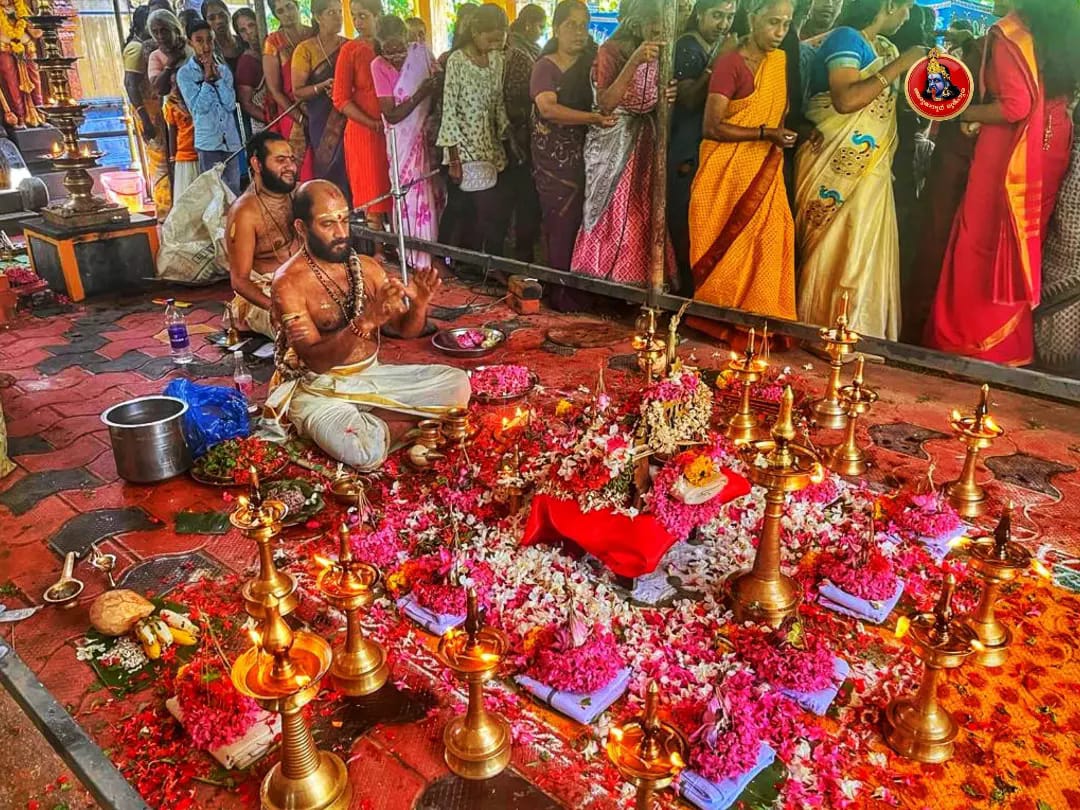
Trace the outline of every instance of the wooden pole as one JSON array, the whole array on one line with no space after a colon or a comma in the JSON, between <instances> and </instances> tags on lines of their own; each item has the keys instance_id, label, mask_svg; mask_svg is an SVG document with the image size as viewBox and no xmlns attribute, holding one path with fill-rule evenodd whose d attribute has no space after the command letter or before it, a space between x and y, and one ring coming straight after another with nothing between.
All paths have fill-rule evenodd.
<instances>
[{"instance_id":1,"label":"wooden pole","mask_svg":"<svg viewBox=\"0 0 1080 810\"><path fill-rule=\"evenodd\" d=\"M254 0L253 5L254 11L256 18L260 42L264 41L268 34L268 30L267 13L265 0Z\"/></svg>"},{"instance_id":2,"label":"wooden pole","mask_svg":"<svg viewBox=\"0 0 1080 810\"><path fill-rule=\"evenodd\" d=\"M662 7L662 27L658 77L659 97L657 108L657 132L651 193L652 241L647 306L655 307L664 286L667 237L666 208L667 186L667 158L670 130L671 106L666 99L666 89L673 76L673 56L678 0L664 0Z\"/></svg>"}]
</instances>

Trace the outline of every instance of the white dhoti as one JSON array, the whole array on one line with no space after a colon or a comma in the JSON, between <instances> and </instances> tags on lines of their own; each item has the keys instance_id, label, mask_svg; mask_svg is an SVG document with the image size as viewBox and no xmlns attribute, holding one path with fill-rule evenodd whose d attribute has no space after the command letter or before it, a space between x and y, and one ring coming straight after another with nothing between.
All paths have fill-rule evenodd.
<instances>
[{"instance_id":1,"label":"white dhoti","mask_svg":"<svg viewBox=\"0 0 1080 810\"><path fill-rule=\"evenodd\" d=\"M274 340L276 336L269 311L258 306L237 294L231 304L231 308L237 329L255 332ZM265 295L269 296L272 279L272 275L264 275L252 271L250 279Z\"/></svg>"},{"instance_id":2,"label":"white dhoti","mask_svg":"<svg viewBox=\"0 0 1080 810\"><path fill-rule=\"evenodd\" d=\"M368 363L334 369L324 374L309 373L301 378L277 386L270 394L266 404L276 415L286 414L301 435L307 436L332 458L363 470L374 469L381 465L392 448L389 426L371 411L376 408L422 418L439 418L450 408L467 406L471 393L469 377L463 370L441 365L381 365L373 358Z\"/></svg>"}]
</instances>

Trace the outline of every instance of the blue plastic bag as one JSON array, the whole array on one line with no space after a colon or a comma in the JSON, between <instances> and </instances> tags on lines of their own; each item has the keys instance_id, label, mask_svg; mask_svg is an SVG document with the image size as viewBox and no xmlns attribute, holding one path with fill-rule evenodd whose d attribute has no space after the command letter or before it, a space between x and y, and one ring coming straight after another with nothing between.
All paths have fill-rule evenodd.
<instances>
[{"instance_id":1,"label":"blue plastic bag","mask_svg":"<svg viewBox=\"0 0 1080 810\"><path fill-rule=\"evenodd\" d=\"M179 398L189 406L182 420L182 432L193 458L200 457L216 444L228 439L249 436L250 428L246 398L238 391L229 387L205 385L191 382L185 379L177 379L168 384L163 395Z\"/></svg>"}]
</instances>

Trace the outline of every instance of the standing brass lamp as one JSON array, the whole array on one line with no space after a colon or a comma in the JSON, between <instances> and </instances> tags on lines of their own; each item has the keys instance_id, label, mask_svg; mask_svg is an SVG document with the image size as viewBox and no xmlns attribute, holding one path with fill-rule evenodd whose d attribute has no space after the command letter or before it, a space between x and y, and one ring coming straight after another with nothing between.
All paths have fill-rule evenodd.
<instances>
[{"instance_id":1,"label":"standing brass lamp","mask_svg":"<svg viewBox=\"0 0 1080 810\"><path fill-rule=\"evenodd\" d=\"M320 682L331 666L331 649L327 642L313 633L301 631L293 632L280 615L277 598L269 594L262 608L263 619L255 646L239 656L231 669L231 679L235 688L268 711L279 713L282 717L281 761L272 768L263 781L260 792L261 810L346 810L352 798L346 766L339 756L317 749L302 709L318 695Z\"/></svg>"},{"instance_id":2,"label":"standing brass lamp","mask_svg":"<svg viewBox=\"0 0 1080 810\"><path fill-rule=\"evenodd\" d=\"M287 615L295 609L298 603L295 579L289 574L281 572L274 566L272 540L281 532L281 523L287 511L285 504L275 499L264 500L261 493L257 471L253 466L249 471L250 477L249 495L237 497L237 506L230 516L230 523L257 544L260 564L259 575L244 584L241 591L247 613L255 619L263 619L263 608L268 595L276 598L279 615Z\"/></svg>"},{"instance_id":3,"label":"standing brass lamp","mask_svg":"<svg viewBox=\"0 0 1080 810\"><path fill-rule=\"evenodd\" d=\"M664 340L658 337L657 320L658 311L652 307L644 306L635 323L635 334L632 340L632 346L637 356L638 368L646 374L647 381L651 382L663 374L667 366L668 348Z\"/></svg>"},{"instance_id":4,"label":"standing brass lamp","mask_svg":"<svg viewBox=\"0 0 1080 810\"><path fill-rule=\"evenodd\" d=\"M753 384L760 380L768 367L767 361L759 356L755 349L755 330L751 327L744 353L740 355L733 353L728 365L728 370L741 385L739 406L729 421L725 435L736 444L755 442L765 437L765 432L760 425L759 416L751 409L751 391Z\"/></svg>"},{"instance_id":5,"label":"standing brass lamp","mask_svg":"<svg viewBox=\"0 0 1080 810\"><path fill-rule=\"evenodd\" d=\"M51 204L41 211L42 217L51 224L69 228L80 228L131 221L128 209L93 194L94 178L90 173L104 153L79 144L79 130L85 120L86 103L77 101L72 95L69 72L79 58L64 56L60 39L60 29L69 19L54 13L50 0L39 0L36 4L37 13L29 17L30 24L42 32L40 43L40 56L35 58L42 75L43 104L40 109L47 121L61 133L63 145L55 144L52 152L43 156L51 160L56 168L65 172L63 184L69 196L64 202Z\"/></svg>"},{"instance_id":6,"label":"standing brass lamp","mask_svg":"<svg viewBox=\"0 0 1080 810\"><path fill-rule=\"evenodd\" d=\"M943 671L961 666L965 659L974 652L975 633L962 620L954 619L950 603L955 586L955 577L950 574L946 579L938 602L933 612L919 614L911 619L910 634L914 641L917 653L924 663L924 674L915 698L896 697L886 708L884 720L886 742L900 755L924 763L940 763L952 758L958 727L951 714L938 703L937 690Z\"/></svg>"},{"instance_id":7,"label":"standing brass lamp","mask_svg":"<svg viewBox=\"0 0 1080 810\"><path fill-rule=\"evenodd\" d=\"M469 695L467 713L451 720L444 731L445 761L452 772L467 780L484 780L499 774L508 766L511 756L511 736L509 723L498 714L488 713L484 705L484 684L493 677L509 645L507 637L497 629L483 626L483 617L478 607L476 592L470 588L467 599L468 607L464 630L450 630L440 639L437 654L441 662L467 682Z\"/></svg>"},{"instance_id":8,"label":"standing brass lamp","mask_svg":"<svg viewBox=\"0 0 1080 810\"><path fill-rule=\"evenodd\" d=\"M348 527L343 524L340 529L340 548L338 560L325 565L317 577L317 588L329 603L346 614L347 626L345 642L333 648L333 661L330 673L332 683L341 692L350 696L366 696L384 687L390 672L385 650L380 644L364 636L360 622L361 612L370 607L374 600L373 589L380 579L380 573L374 566L354 559L351 550Z\"/></svg>"},{"instance_id":9,"label":"standing brass lamp","mask_svg":"<svg viewBox=\"0 0 1080 810\"><path fill-rule=\"evenodd\" d=\"M977 517L985 513L987 498L985 490L976 480L977 459L980 451L991 447L994 440L1005 435L1005 430L996 424L989 412L989 386L984 384L981 389L980 399L973 413L963 415L955 409L951 414L950 425L957 438L967 446L962 470L958 479L945 485L944 490L950 503L962 517L969 518Z\"/></svg>"},{"instance_id":10,"label":"standing brass lamp","mask_svg":"<svg viewBox=\"0 0 1080 810\"><path fill-rule=\"evenodd\" d=\"M767 489L763 527L752 569L736 574L731 583L731 599L736 621L743 622L749 620L779 627L785 619L795 613L801 600L801 592L795 581L780 571L781 553L780 543L781 525L787 493L801 490L813 483L822 480L823 471L817 456L812 450L794 443L796 434L792 416L794 392L787 386L781 399L780 410L771 432L772 439L739 446L738 452L748 469L748 475L753 482Z\"/></svg>"},{"instance_id":11,"label":"standing brass lamp","mask_svg":"<svg viewBox=\"0 0 1080 810\"><path fill-rule=\"evenodd\" d=\"M672 725L661 721L658 714L659 688L655 681L650 681L646 691L644 712L621 726L613 727L610 731L606 746L608 756L624 778L637 787L635 810L653 810L653 799L655 792L668 787L685 767L689 753L689 742L681 731Z\"/></svg>"},{"instance_id":12,"label":"standing brass lamp","mask_svg":"<svg viewBox=\"0 0 1080 810\"><path fill-rule=\"evenodd\" d=\"M843 358L850 354L859 339L859 335L848 327L848 318L849 294L845 292L841 296L840 309L833 327L820 329L819 336L825 345L825 349L830 359L830 371L823 398L814 402L811 407L813 421L821 428L830 429L842 429L847 421L847 412L839 396Z\"/></svg>"},{"instance_id":13,"label":"standing brass lamp","mask_svg":"<svg viewBox=\"0 0 1080 810\"><path fill-rule=\"evenodd\" d=\"M1012 639L1012 631L995 616L995 605L1005 584L1014 580L1031 565L1032 557L1029 551L1011 538L1011 503L1003 514L994 532L992 540L974 541L969 548L969 565L983 581L984 585L980 600L967 623L976 634L979 642L975 659L979 663L988 667L1002 666L1007 657L1007 651Z\"/></svg>"},{"instance_id":14,"label":"standing brass lamp","mask_svg":"<svg viewBox=\"0 0 1080 810\"><path fill-rule=\"evenodd\" d=\"M849 476L861 475L866 472L867 464L864 450L856 443L856 430L859 417L868 413L871 407L878 399L878 393L864 385L864 357L860 356L856 359L855 372L852 383L839 389L838 396L847 413L847 421L844 438L840 443L827 449L825 463L828 468L842 475Z\"/></svg>"}]
</instances>

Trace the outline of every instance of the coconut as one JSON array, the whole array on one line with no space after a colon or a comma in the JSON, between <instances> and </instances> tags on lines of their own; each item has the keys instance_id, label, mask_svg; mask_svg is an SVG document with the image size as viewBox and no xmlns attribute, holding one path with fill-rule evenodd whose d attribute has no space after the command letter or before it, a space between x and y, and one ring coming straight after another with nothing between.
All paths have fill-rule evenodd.
<instances>
[{"instance_id":1,"label":"coconut","mask_svg":"<svg viewBox=\"0 0 1080 810\"><path fill-rule=\"evenodd\" d=\"M126 589L105 591L96 598L90 608L89 616L91 625L99 632L108 636L121 636L130 631L136 623L153 613L156 608L152 603L134 591Z\"/></svg>"}]
</instances>

